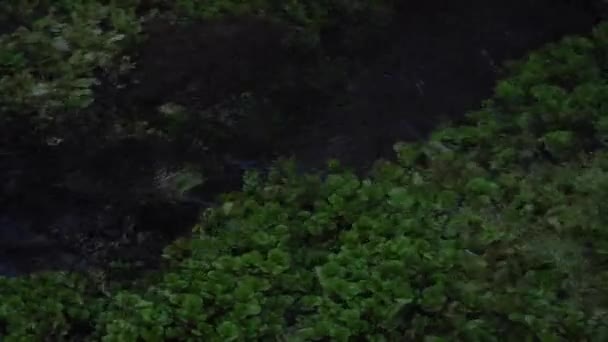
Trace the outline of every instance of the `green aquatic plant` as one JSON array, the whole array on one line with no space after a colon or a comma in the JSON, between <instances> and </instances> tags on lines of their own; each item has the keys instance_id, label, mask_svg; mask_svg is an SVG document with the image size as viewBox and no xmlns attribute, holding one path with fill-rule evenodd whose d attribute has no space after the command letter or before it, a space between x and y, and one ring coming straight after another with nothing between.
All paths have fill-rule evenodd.
<instances>
[{"instance_id":1,"label":"green aquatic plant","mask_svg":"<svg viewBox=\"0 0 608 342\"><path fill-rule=\"evenodd\" d=\"M126 57L121 60L123 49L134 42L140 30L140 23L132 8L115 6L94 1L48 3L24 2L15 3L4 9L8 15L20 13L23 18L13 29L0 35L0 68L3 72L0 78L0 122L4 128L3 139L9 141L19 139L24 143L36 141L60 142L103 124L98 117L86 110L94 101L93 88L99 84L99 72L113 73L129 68L130 62Z\"/></svg>"}]
</instances>

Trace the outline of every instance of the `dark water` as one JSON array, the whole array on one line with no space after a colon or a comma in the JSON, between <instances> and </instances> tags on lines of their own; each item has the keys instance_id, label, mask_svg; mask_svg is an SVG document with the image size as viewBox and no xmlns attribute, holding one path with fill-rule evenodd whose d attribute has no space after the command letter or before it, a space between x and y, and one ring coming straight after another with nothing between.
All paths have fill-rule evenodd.
<instances>
[{"instance_id":1,"label":"dark water","mask_svg":"<svg viewBox=\"0 0 608 342\"><path fill-rule=\"evenodd\" d=\"M554 42L569 34L587 34L597 21L599 12L582 2L572 1L473 1L455 2L430 0L411 6L405 4L397 21L392 27L392 38L390 44L374 63L367 65L351 79L348 91L327 108L320 119L306 125L290 140L292 144L290 152L306 165L321 166L326 158L337 158L356 169L365 170L376 158L392 158L392 145L399 140L421 140L444 119L458 120L468 111L478 108L482 101L492 95L495 80L502 75L504 61L521 58L531 50L549 42Z\"/></svg>"},{"instance_id":2,"label":"dark water","mask_svg":"<svg viewBox=\"0 0 608 342\"><path fill-rule=\"evenodd\" d=\"M0 218L0 239L6 244L15 241L22 241L27 239L27 234L24 233L25 230L23 226L20 222L16 222L5 216ZM18 271L10 255L9 256L5 250L4 253L0 254L0 275L12 277L17 275Z\"/></svg>"}]
</instances>

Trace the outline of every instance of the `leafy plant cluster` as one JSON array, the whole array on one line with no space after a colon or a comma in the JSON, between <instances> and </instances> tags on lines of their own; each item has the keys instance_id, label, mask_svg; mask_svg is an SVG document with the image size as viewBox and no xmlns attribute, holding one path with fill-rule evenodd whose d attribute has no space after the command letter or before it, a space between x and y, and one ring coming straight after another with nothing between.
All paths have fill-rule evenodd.
<instances>
[{"instance_id":1,"label":"leafy plant cluster","mask_svg":"<svg viewBox=\"0 0 608 342\"><path fill-rule=\"evenodd\" d=\"M70 130L83 131L105 123L104 118L85 110L94 102L93 87L99 84L98 75L124 71L130 67L129 59L119 59L124 48L133 43L140 30L139 20L131 7L96 1L39 1L11 2L3 5L3 15L19 19L12 30L0 36L0 69L2 73L0 80L0 123L7 128L3 139L17 138L22 142L38 142L55 144L70 136Z\"/></svg>"},{"instance_id":2,"label":"leafy plant cluster","mask_svg":"<svg viewBox=\"0 0 608 342\"><path fill-rule=\"evenodd\" d=\"M362 179L331 161L327 175L298 174L292 163L277 164L266 177L252 171L245 177L243 191L225 195L221 207L207 210L191 239L180 239L166 249L167 269L138 288L104 287L99 282L58 274L0 280L0 324L5 341L40 340L166 341L330 340L511 341L602 341L608 339L608 221L608 152L604 149L607 93L606 56L608 25L599 26L590 38L570 37L549 46L512 65L512 75L501 82L483 110L469 114L469 123L439 129L428 142L396 145L397 162L379 161L370 176Z\"/></svg>"}]
</instances>

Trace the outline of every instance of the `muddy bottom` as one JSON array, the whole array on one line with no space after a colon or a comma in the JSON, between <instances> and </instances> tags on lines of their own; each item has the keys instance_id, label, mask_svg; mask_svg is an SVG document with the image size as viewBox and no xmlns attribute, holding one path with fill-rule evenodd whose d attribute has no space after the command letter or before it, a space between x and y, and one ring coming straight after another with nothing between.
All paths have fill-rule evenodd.
<instances>
[{"instance_id":1,"label":"muddy bottom","mask_svg":"<svg viewBox=\"0 0 608 342\"><path fill-rule=\"evenodd\" d=\"M258 112L271 112L271 117L253 117L233 127L235 131L214 143L217 151L201 152L182 142L168 149L142 145L132 149L119 146L93 157L83 157L76 151L55 155L0 156L1 190L4 195L0 200L0 275L11 276L47 269L80 270L107 266L110 261L120 260L147 268L157 266L162 248L178 236L185 234L196 220L200 209L212 204L214 196L222 192L239 189L241 172L249 168L264 167L274 156L294 156L303 170L321 169L328 158L335 158L362 173L378 158L392 158L392 146L397 140L421 140L444 119L457 120L492 94L493 84L500 75L502 62L520 57L545 43L555 41L567 34L587 33L597 22L597 14L576 1L469 1L439 5L437 1L400 9L397 17L366 57L350 64L347 78L319 86L309 79L320 72L304 52L281 52L276 44L276 28L249 22L243 27L219 27L209 40L197 42L197 31L181 36L183 49L166 47L179 34L174 27L158 25L139 55L139 69L133 73L142 79L134 83L121 93L107 92L97 101L105 110L130 109L130 113L147 113L166 102L177 102L189 109L204 110L248 91L263 100ZM149 194L140 196L156 179L158 169L169 169L175 159L202 164L214 163L221 166L192 198L168 199ZM223 45L209 57L208 51L226 40L224 29L247 40L247 33L258 32L247 44ZM238 67L215 65L233 52L239 56ZM67 178L76 180L78 191L65 185ZM185 130L183 136L194 137L205 132ZM281 122L285 113L292 113L288 122ZM78 174L87 174L93 181L81 178Z\"/></svg>"}]
</instances>

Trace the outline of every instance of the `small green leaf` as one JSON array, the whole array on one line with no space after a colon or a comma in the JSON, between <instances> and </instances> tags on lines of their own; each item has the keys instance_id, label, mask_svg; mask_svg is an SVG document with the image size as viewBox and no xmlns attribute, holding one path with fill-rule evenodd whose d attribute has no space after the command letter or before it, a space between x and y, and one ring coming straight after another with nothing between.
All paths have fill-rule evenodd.
<instances>
[{"instance_id":1,"label":"small green leaf","mask_svg":"<svg viewBox=\"0 0 608 342\"><path fill-rule=\"evenodd\" d=\"M411 208L414 204L415 200L406 188L401 187L397 187L390 190L388 196L389 194L389 203L393 206L398 207L402 209L407 209Z\"/></svg>"},{"instance_id":2,"label":"small green leaf","mask_svg":"<svg viewBox=\"0 0 608 342\"><path fill-rule=\"evenodd\" d=\"M224 321L226 322L222 322L218 327L217 330L220 335L224 340L225 341L234 341L238 339L240 335L240 330L237 325L233 322L229 321Z\"/></svg>"}]
</instances>

